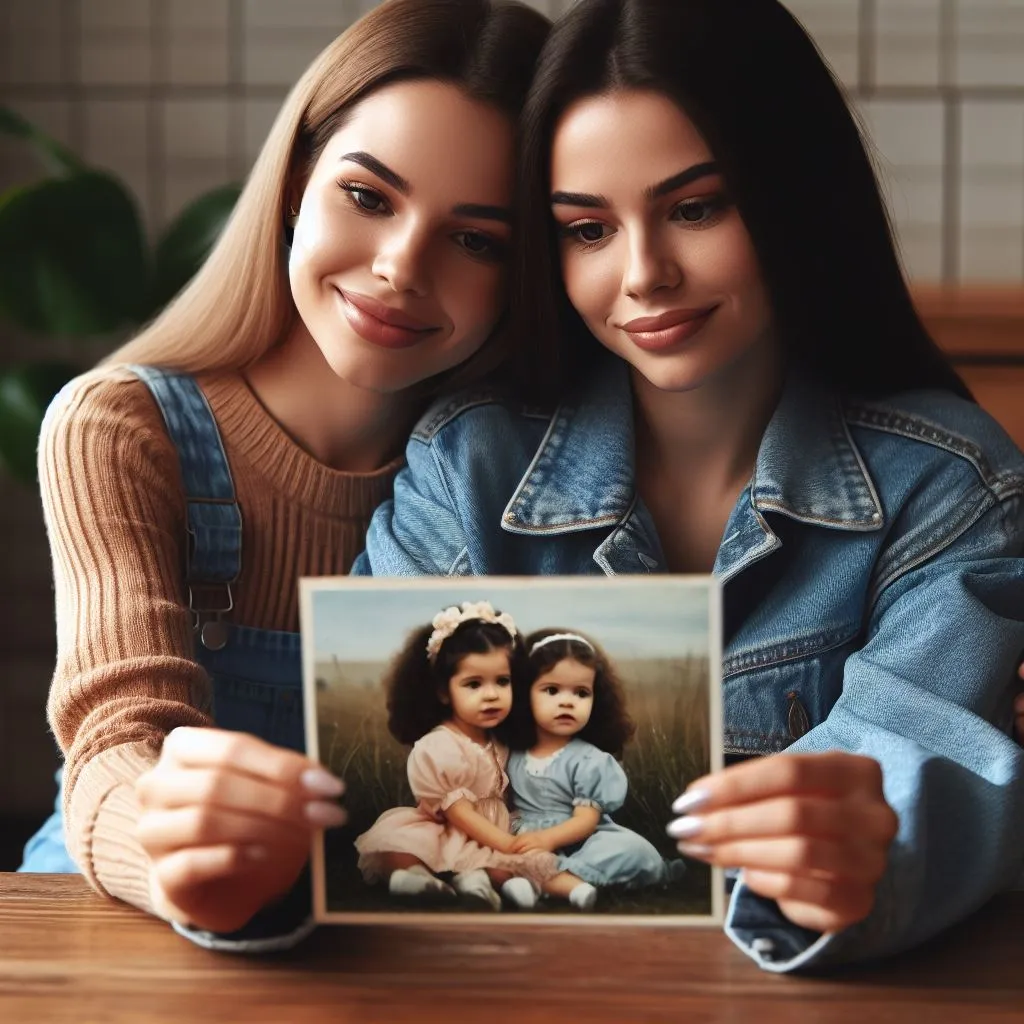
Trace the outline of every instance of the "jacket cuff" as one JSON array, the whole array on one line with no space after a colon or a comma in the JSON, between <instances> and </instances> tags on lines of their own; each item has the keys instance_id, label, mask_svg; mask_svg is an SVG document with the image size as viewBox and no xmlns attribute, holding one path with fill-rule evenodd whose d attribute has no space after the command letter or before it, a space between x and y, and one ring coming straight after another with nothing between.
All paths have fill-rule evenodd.
<instances>
[{"instance_id":1,"label":"jacket cuff","mask_svg":"<svg viewBox=\"0 0 1024 1024\"><path fill-rule=\"evenodd\" d=\"M754 893L739 879L732 891L724 928L726 935L748 956L764 970L776 973L785 973L818 965L837 938L837 933L822 933L803 928L790 922L780 911L776 902Z\"/></svg>"},{"instance_id":2,"label":"jacket cuff","mask_svg":"<svg viewBox=\"0 0 1024 1024\"><path fill-rule=\"evenodd\" d=\"M290 891L280 900L263 908L243 927L230 933L217 933L174 922L170 922L175 931L195 944L211 950L241 954L255 954L275 952L291 949L306 938L317 927L312 915L311 878L308 865Z\"/></svg>"}]
</instances>

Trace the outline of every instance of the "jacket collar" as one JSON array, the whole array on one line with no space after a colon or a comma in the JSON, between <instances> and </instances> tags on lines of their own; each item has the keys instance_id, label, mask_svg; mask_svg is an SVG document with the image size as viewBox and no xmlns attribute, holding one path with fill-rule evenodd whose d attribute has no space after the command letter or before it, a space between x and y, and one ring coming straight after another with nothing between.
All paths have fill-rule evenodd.
<instances>
[{"instance_id":1,"label":"jacket collar","mask_svg":"<svg viewBox=\"0 0 1024 1024\"><path fill-rule=\"evenodd\" d=\"M602 358L575 401L558 407L534 458L505 509L502 528L513 533L565 533L621 523L635 504L633 407L628 365L617 357ZM795 520L834 529L868 532L884 526L884 516L874 483L846 423L839 397L795 369L788 374L780 401L768 425L759 450L750 488L752 504L759 510L781 513Z\"/></svg>"}]
</instances>

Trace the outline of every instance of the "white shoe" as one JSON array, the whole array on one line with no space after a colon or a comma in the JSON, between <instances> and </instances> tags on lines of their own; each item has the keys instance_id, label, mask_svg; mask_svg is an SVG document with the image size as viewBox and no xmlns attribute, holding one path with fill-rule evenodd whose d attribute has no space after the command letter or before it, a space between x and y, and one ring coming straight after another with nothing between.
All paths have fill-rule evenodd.
<instances>
[{"instance_id":1,"label":"white shoe","mask_svg":"<svg viewBox=\"0 0 1024 1024\"><path fill-rule=\"evenodd\" d=\"M456 894L454 889L428 871L425 867L414 866L408 869L397 869L390 875L388 887L391 894L406 896L420 896L427 895L454 898Z\"/></svg>"},{"instance_id":2,"label":"white shoe","mask_svg":"<svg viewBox=\"0 0 1024 1024\"><path fill-rule=\"evenodd\" d=\"M489 877L484 869L475 869L459 873L454 876L452 884L457 893L474 897L487 903L494 910L499 912L502 908L501 898L492 885Z\"/></svg>"},{"instance_id":3,"label":"white shoe","mask_svg":"<svg viewBox=\"0 0 1024 1024\"><path fill-rule=\"evenodd\" d=\"M581 882L570 891L569 898L569 902L578 909L588 911L593 909L597 901L598 891L591 883Z\"/></svg>"},{"instance_id":4,"label":"white shoe","mask_svg":"<svg viewBox=\"0 0 1024 1024\"><path fill-rule=\"evenodd\" d=\"M537 902L537 892L533 886L527 879L519 877L512 877L501 886L501 895L511 904L522 909L531 909L535 907Z\"/></svg>"}]
</instances>

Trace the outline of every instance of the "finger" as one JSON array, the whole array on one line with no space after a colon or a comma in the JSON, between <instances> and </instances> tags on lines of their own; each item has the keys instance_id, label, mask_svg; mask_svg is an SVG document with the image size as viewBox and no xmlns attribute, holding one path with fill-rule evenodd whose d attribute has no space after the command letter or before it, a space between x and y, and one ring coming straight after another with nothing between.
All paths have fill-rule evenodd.
<instances>
[{"instance_id":1,"label":"finger","mask_svg":"<svg viewBox=\"0 0 1024 1024\"><path fill-rule=\"evenodd\" d=\"M734 867L754 871L782 872L819 878L842 879L865 882L875 882L884 874L887 858L886 851L873 845L829 840L815 837L786 837L743 840L712 845L678 843L679 852L722 868Z\"/></svg>"},{"instance_id":2,"label":"finger","mask_svg":"<svg viewBox=\"0 0 1024 1024\"><path fill-rule=\"evenodd\" d=\"M234 771L286 786L300 785L312 792L326 796L339 796L344 787L342 782L314 761L296 752L266 742L251 734L211 728L177 727L165 737L161 756L184 768L200 768L231 767Z\"/></svg>"},{"instance_id":3,"label":"finger","mask_svg":"<svg viewBox=\"0 0 1024 1024\"><path fill-rule=\"evenodd\" d=\"M266 866L269 851L260 847L215 846L178 851L153 862L151 880L151 894L156 912L170 919L219 932L231 932L244 925L260 905L254 900L247 906L240 905L237 899L225 901L216 899L217 894L233 881L252 879L254 885L260 871Z\"/></svg>"},{"instance_id":4,"label":"finger","mask_svg":"<svg viewBox=\"0 0 1024 1024\"><path fill-rule=\"evenodd\" d=\"M225 844L208 847L195 847L174 852L153 861L152 867L160 886L168 898L176 904L182 893L193 890L212 882L245 873L255 873L265 865L268 854L267 848L256 846L239 846Z\"/></svg>"},{"instance_id":5,"label":"finger","mask_svg":"<svg viewBox=\"0 0 1024 1024\"><path fill-rule=\"evenodd\" d=\"M800 794L827 797L842 797L858 791L881 794L882 790L881 766L872 758L841 752L811 754L784 754L752 759L696 780L673 805L673 811L678 814L700 809L747 803L779 796Z\"/></svg>"},{"instance_id":6,"label":"finger","mask_svg":"<svg viewBox=\"0 0 1024 1024\"><path fill-rule=\"evenodd\" d=\"M669 823L666 830L673 838L709 844L738 839L776 836L813 836L842 839L849 837L888 845L895 835L899 820L887 804L859 799L841 800L807 796L796 797L786 796L681 817Z\"/></svg>"},{"instance_id":7,"label":"finger","mask_svg":"<svg viewBox=\"0 0 1024 1024\"><path fill-rule=\"evenodd\" d=\"M1024 715L1024 693L1020 693L1016 698L1014 704L1014 710L1017 715ZM1024 666L1022 666L1022 671L1024 671Z\"/></svg>"},{"instance_id":8,"label":"finger","mask_svg":"<svg viewBox=\"0 0 1024 1024\"><path fill-rule=\"evenodd\" d=\"M204 807L259 815L279 823L309 824L307 791L303 788L287 787L223 768L214 769L164 768L146 773L137 780L136 792L143 807L148 810L165 810L188 807Z\"/></svg>"},{"instance_id":9,"label":"finger","mask_svg":"<svg viewBox=\"0 0 1024 1024\"><path fill-rule=\"evenodd\" d=\"M136 828L136 834L143 847L153 859L175 850L220 846L227 844L238 846L252 845L273 848L296 845L308 846L314 824L283 826L281 822L258 815L244 814L219 808L189 807L171 810L147 812L141 816ZM344 822L344 812L335 805L326 805L333 813L333 820L337 825Z\"/></svg>"},{"instance_id":10,"label":"finger","mask_svg":"<svg viewBox=\"0 0 1024 1024\"><path fill-rule=\"evenodd\" d=\"M868 917L875 900L874 887L834 880L811 878L782 873L758 871L743 871L742 879L746 886L759 895L777 901L782 912L797 925L821 932L838 931Z\"/></svg>"}]
</instances>

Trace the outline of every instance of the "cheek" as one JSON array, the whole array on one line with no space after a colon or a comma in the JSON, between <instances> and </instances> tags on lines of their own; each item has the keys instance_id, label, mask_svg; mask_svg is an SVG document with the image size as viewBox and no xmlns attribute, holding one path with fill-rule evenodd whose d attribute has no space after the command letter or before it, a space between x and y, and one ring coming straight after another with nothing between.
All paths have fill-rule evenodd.
<instances>
[{"instance_id":1,"label":"cheek","mask_svg":"<svg viewBox=\"0 0 1024 1024\"><path fill-rule=\"evenodd\" d=\"M590 328L596 328L603 324L609 316L618 293L621 280L621 270L617 267L614 242L599 250L585 254L569 252L563 254L561 263L564 286L570 302Z\"/></svg>"},{"instance_id":2,"label":"cheek","mask_svg":"<svg viewBox=\"0 0 1024 1024\"><path fill-rule=\"evenodd\" d=\"M445 269L443 280L436 282L441 303L454 325L456 333L468 343L482 343L492 332L504 308L507 294L507 276L504 268L484 265L466 265L466 259L462 259Z\"/></svg>"}]
</instances>

